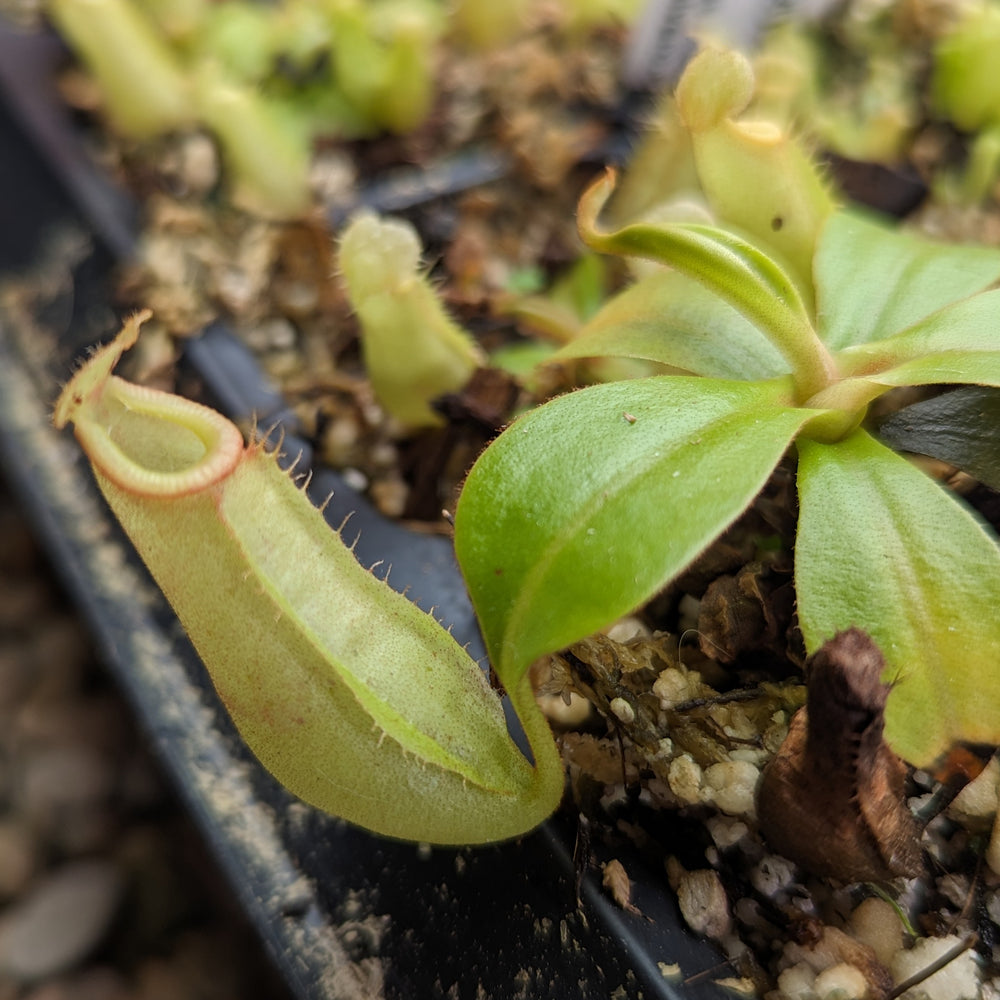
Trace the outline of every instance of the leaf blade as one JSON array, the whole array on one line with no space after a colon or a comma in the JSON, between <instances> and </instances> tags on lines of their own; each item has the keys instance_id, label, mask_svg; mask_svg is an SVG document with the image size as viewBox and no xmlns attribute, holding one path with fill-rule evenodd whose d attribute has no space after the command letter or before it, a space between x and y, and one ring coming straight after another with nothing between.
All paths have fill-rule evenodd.
<instances>
[{"instance_id":1,"label":"leaf blade","mask_svg":"<svg viewBox=\"0 0 1000 1000\"><path fill-rule=\"evenodd\" d=\"M456 512L456 548L494 665L506 685L516 680L532 659L590 634L640 604L681 569L746 508L763 485L799 427L817 412L784 405L791 391L789 379L768 383L738 383L679 376L661 376L637 381L594 386L554 400L517 421L479 459L469 476Z\"/></svg>"},{"instance_id":2,"label":"leaf blade","mask_svg":"<svg viewBox=\"0 0 1000 1000\"><path fill-rule=\"evenodd\" d=\"M788 364L762 333L733 307L696 281L676 271L664 269L646 276L610 300L584 327L576 338L560 350L555 358L628 357L654 361L695 374L714 378L759 379L780 375L788 372Z\"/></svg>"},{"instance_id":3,"label":"leaf blade","mask_svg":"<svg viewBox=\"0 0 1000 1000\"><path fill-rule=\"evenodd\" d=\"M969 296L925 317L894 336L866 344L859 344L838 353L837 360L844 375L862 374L873 380L887 385L924 384L932 382L993 382L1000 371L1000 337L996 331L1000 316L1000 289ZM935 377L936 369L940 369L940 377Z\"/></svg>"},{"instance_id":4,"label":"leaf blade","mask_svg":"<svg viewBox=\"0 0 1000 1000\"><path fill-rule=\"evenodd\" d=\"M995 666L1000 653L1000 623L995 612L996 587L1000 576L1000 553L995 540L966 508L912 465L861 430L832 446L802 439L798 442L800 510L795 569L800 623L810 653L835 633L853 625L866 630L881 648L896 684L886 710L886 737L898 754L918 765L928 765L956 739L994 743L1000 739L1000 675Z\"/></svg>"},{"instance_id":5,"label":"leaf blade","mask_svg":"<svg viewBox=\"0 0 1000 1000\"><path fill-rule=\"evenodd\" d=\"M837 212L828 219L821 234L814 261L818 322L821 338L833 351L888 338L940 309L980 291L1000 277L1000 254L995 249L939 244L891 229L853 212Z\"/></svg>"},{"instance_id":6,"label":"leaf blade","mask_svg":"<svg viewBox=\"0 0 1000 1000\"><path fill-rule=\"evenodd\" d=\"M907 361L880 374L868 377L867 381L883 386L892 387L944 384L963 384L989 386L1000 386L1000 352L973 352L955 351L936 354Z\"/></svg>"}]
</instances>

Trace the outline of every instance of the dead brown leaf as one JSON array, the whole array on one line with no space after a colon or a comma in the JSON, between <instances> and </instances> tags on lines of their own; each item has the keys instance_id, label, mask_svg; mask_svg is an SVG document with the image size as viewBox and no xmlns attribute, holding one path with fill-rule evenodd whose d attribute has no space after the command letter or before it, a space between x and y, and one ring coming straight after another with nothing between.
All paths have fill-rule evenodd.
<instances>
[{"instance_id":1,"label":"dead brown leaf","mask_svg":"<svg viewBox=\"0 0 1000 1000\"><path fill-rule=\"evenodd\" d=\"M856 628L838 633L815 654L807 668L808 704L794 716L784 744L765 770L758 794L758 812L761 830L771 847L813 874L848 882L877 881L919 874L923 866L918 825L906 805L904 794L905 766L883 740L884 710L890 688L880 680L885 660L869 636Z\"/></svg>"}]
</instances>

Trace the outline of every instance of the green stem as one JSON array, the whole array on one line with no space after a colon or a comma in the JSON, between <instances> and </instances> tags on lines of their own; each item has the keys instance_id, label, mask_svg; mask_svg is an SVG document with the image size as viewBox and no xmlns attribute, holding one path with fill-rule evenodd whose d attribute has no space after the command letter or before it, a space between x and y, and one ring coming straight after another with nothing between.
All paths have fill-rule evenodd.
<instances>
[{"instance_id":1,"label":"green stem","mask_svg":"<svg viewBox=\"0 0 1000 1000\"><path fill-rule=\"evenodd\" d=\"M887 386L864 377L845 378L832 382L804 402L807 407L824 410L834 410L849 414L861 414L871 402L887 391Z\"/></svg>"},{"instance_id":2,"label":"green stem","mask_svg":"<svg viewBox=\"0 0 1000 1000\"><path fill-rule=\"evenodd\" d=\"M829 443L841 440L858 427L864 418L869 404L886 391L887 387L862 377L842 379L832 383L804 402L804 407L824 411L804 425L801 436Z\"/></svg>"}]
</instances>

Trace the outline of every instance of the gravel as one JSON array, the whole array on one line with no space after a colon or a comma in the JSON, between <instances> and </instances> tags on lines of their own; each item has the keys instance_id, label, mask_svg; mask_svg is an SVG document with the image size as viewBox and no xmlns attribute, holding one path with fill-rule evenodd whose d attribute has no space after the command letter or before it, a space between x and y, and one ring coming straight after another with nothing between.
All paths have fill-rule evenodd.
<instances>
[{"instance_id":1,"label":"gravel","mask_svg":"<svg viewBox=\"0 0 1000 1000\"><path fill-rule=\"evenodd\" d=\"M0 479L0 1000L221 1000L241 996L285 1000L289 994L272 969L191 824L144 745L127 706L99 665L85 628L62 595L25 522Z\"/></svg>"}]
</instances>

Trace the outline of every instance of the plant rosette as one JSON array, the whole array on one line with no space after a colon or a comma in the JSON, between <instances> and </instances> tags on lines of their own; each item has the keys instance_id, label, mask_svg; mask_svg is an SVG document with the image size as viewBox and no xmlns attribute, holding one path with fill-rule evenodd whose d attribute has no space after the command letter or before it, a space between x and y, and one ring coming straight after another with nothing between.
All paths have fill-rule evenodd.
<instances>
[{"instance_id":1,"label":"plant rosette","mask_svg":"<svg viewBox=\"0 0 1000 1000\"><path fill-rule=\"evenodd\" d=\"M553 400L519 419L481 456L468 477L455 516L456 549L496 664L526 663L594 632L646 602L711 544L750 504L791 445L797 453L799 511L794 563L798 619L809 654L843 629L861 628L882 648L893 689L886 711L886 739L898 754L916 765L928 765L955 741L995 743L1000 739L1000 622L995 613L1000 554L995 536L961 501L864 429L868 404L896 387L957 383L1000 385L999 291L1000 254L991 249L940 245L891 229L851 211L832 211L820 224L806 296L776 256L725 228L702 224L630 225L610 233L598 229L597 218L615 183L610 172L583 196L578 220L584 241L595 250L650 259L668 265L612 299L561 357L623 356L651 360L685 373L587 387Z\"/></svg>"}]
</instances>

